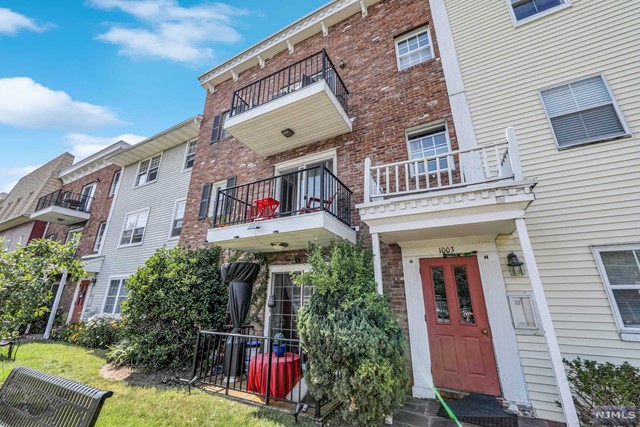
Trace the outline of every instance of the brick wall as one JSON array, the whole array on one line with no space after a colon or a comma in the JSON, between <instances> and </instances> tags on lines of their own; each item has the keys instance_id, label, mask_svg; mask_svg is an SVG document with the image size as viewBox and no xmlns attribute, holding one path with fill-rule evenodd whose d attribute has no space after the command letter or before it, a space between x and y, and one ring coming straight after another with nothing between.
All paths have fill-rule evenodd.
<instances>
[{"instance_id":1,"label":"brick wall","mask_svg":"<svg viewBox=\"0 0 640 427\"><path fill-rule=\"evenodd\" d=\"M229 80L217 86L215 93L207 93L195 162L188 196L184 227L181 236L181 242L197 248L205 245L207 229L211 226L210 220L197 220L198 210L203 184L237 176L238 185L274 175L274 164L309 154L335 148L337 152L337 175L352 191L355 204L363 201L363 166L365 157L370 157L374 164L408 159L406 129L443 120L447 125L453 150L457 145L435 33L432 24L430 30L436 53L435 58L403 71L397 70L394 37L431 22L428 2L418 2L411 0L387 0L369 8L369 15L364 18L357 14L331 27L326 38L320 33L296 45L293 54L285 51L268 60L264 70L257 66L241 74L236 82ZM231 136L215 144L210 144L213 118L229 108L233 91L321 50L325 49L335 65L345 61L345 67L338 70L349 91L349 116L354 118L353 132L262 159ZM401 326L408 332L408 326L400 248L396 245L381 244L385 294L390 298ZM371 243L368 229L353 209L354 224L360 227L359 236L367 246ZM297 255L286 253L279 256L277 263Z\"/></svg>"}]
</instances>

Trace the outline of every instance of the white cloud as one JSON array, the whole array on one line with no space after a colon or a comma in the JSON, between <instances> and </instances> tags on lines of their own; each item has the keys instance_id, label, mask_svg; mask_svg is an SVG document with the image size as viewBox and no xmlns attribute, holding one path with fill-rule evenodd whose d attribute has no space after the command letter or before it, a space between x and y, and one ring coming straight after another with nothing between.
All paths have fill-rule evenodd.
<instances>
[{"instance_id":1,"label":"white cloud","mask_svg":"<svg viewBox=\"0 0 640 427\"><path fill-rule=\"evenodd\" d=\"M9 193L18 181L19 179L37 169L41 165L27 165L29 166L9 167L4 167L0 168L0 192L4 192Z\"/></svg>"},{"instance_id":2,"label":"white cloud","mask_svg":"<svg viewBox=\"0 0 640 427\"><path fill-rule=\"evenodd\" d=\"M82 129L122 123L115 112L105 107L84 102L73 100L65 91L54 91L38 83L27 77L15 77L13 78L0 78L0 124L29 128L67 128Z\"/></svg>"},{"instance_id":3,"label":"white cloud","mask_svg":"<svg viewBox=\"0 0 640 427\"><path fill-rule=\"evenodd\" d=\"M89 4L95 7L108 10L119 10L136 18L143 25L136 28L115 25L106 32L97 36L98 40L120 46L119 53L135 59L168 59L173 61L187 63L207 62L213 59L213 49L208 45L216 43L234 43L240 40L241 36L233 27L233 17L249 14L246 10L218 3L203 4L190 7L181 7L177 0L88 0Z\"/></svg>"},{"instance_id":4,"label":"white cloud","mask_svg":"<svg viewBox=\"0 0 640 427\"><path fill-rule=\"evenodd\" d=\"M113 137L98 137L81 133L71 133L66 135L65 136L65 142L70 147L70 151L75 157L76 162L93 154L105 148L114 143L122 140L130 144L134 144L143 140L147 137L131 134L124 134Z\"/></svg>"},{"instance_id":5,"label":"white cloud","mask_svg":"<svg viewBox=\"0 0 640 427\"><path fill-rule=\"evenodd\" d=\"M19 13L13 11L7 8L0 8L0 34L13 35L21 30L25 30L39 32L45 31L51 25L38 25L31 19Z\"/></svg>"}]
</instances>

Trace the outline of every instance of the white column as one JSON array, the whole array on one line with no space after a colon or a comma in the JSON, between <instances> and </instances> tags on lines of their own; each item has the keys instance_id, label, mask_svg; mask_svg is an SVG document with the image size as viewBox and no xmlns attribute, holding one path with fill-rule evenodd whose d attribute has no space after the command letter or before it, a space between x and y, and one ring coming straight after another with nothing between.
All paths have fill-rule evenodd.
<instances>
[{"instance_id":1,"label":"white column","mask_svg":"<svg viewBox=\"0 0 640 427\"><path fill-rule=\"evenodd\" d=\"M64 270L57 290L51 311L45 331L44 336L44 340L49 338L59 304L67 279L67 274L68 274L66 270Z\"/></svg>"},{"instance_id":2,"label":"white column","mask_svg":"<svg viewBox=\"0 0 640 427\"><path fill-rule=\"evenodd\" d=\"M376 232L371 234L372 242L372 248L374 259L374 273L375 279L378 285L378 293L382 295L383 293L383 286L382 273L381 262L380 243L379 236Z\"/></svg>"},{"instance_id":3,"label":"white column","mask_svg":"<svg viewBox=\"0 0 640 427\"><path fill-rule=\"evenodd\" d=\"M509 154L511 165L515 180L523 180L523 175L521 165L519 150L516 137L515 129L512 127L508 127L506 130L506 136L509 146Z\"/></svg>"},{"instance_id":4,"label":"white column","mask_svg":"<svg viewBox=\"0 0 640 427\"><path fill-rule=\"evenodd\" d=\"M549 353L558 388L563 410L568 427L579 427L579 422L563 363L561 354L556 334L553 326L549 308L545 297L542 283L524 219L519 217L515 221L518 234L534 295Z\"/></svg>"},{"instance_id":5,"label":"white column","mask_svg":"<svg viewBox=\"0 0 640 427\"><path fill-rule=\"evenodd\" d=\"M364 169L364 203L369 203L371 200L370 194L371 186L371 158L365 158Z\"/></svg>"}]
</instances>

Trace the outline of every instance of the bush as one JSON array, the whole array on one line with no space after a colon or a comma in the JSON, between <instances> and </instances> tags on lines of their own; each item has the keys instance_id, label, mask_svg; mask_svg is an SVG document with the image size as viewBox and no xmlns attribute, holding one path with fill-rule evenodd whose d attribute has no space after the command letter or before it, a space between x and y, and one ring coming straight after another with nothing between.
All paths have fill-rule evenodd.
<instances>
[{"instance_id":1,"label":"bush","mask_svg":"<svg viewBox=\"0 0 640 427\"><path fill-rule=\"evenodd\" d=\"M302 345L309 357L305 377L311 393L318 399L329 398L343 403L343 417L345 421L361 425L378 425L384 416L391 414L403 403L406 397L408 382L405 354L406 342L386 297L377 294L373 270L373 258L371 252L346 241L333 244L328 254L324 254L319 247L312 247L309 257L311 271L296 277L296 283L315 286L315 291L308 304L301 309L299 315L299 331Z\"/></svg>"},{"instance_id":2,"label":"bush","mask_svg":"<svg viewBox=\"0 0 640 427\"><path fill-rule=\"evenodd\" d=\"M640 369L632 366L627 361L619 366L608 363L601 364L591 360L584 360L578 357L572 361L563 360L568 369L567 374L574 400L581 424L590 426L593 421L592 412L593 406L618 406L622 405L635 406L640 402Z\"/></svg>"},{"instance_id":3,"label":"bush","mask_svg":"<svg viewBox=\"0 0 640 427\"><path fill-rule=\"evenodd\" d=\"M155 370L180 369L189 366L193 359L193 353L198 331L202 329L215 329L223 326L226 315L228 297L226 285L221 280L218 269L220 254L219 248L211 248L195 251L184 248L177 247L172 249L161 248L126 282L129 290L128 300L123 303L122 308L123 319L122 340L107 356L115 364L141 367Z\"/></svg>"},{"instance_id":4,"label":"bush","mask_svg":"<svg viewBox=\"0 0 640 427\"><path fill-rule=\"evenodd\" d=\"M51 339L64 341L84 347L106 349L116 344L121 339L121 328L119 320L109 317L104 316L102 317L92 317L86 322L76 322L64 327L58 328L52 331L51 335Z\"/></svg>"}]
</instances>

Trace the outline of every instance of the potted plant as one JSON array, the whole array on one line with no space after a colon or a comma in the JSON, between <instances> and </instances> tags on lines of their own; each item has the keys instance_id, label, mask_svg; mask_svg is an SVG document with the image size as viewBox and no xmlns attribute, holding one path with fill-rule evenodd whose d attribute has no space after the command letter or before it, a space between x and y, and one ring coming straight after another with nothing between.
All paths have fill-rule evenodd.
<instances>
[{"instance_id":1,"label":"potted plant","mask_svg":"<svg viewBox=\"0 0 640 427\"><path fill-rule=\"evenodd\" d=\"M274 338L272 346L273 352L276 356L277 357L283 357L286 351L286 343L284 343L281 339L285 338L281 331L275 334L273 338Z\"/></svg>"}]
</instances>

